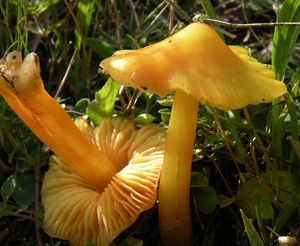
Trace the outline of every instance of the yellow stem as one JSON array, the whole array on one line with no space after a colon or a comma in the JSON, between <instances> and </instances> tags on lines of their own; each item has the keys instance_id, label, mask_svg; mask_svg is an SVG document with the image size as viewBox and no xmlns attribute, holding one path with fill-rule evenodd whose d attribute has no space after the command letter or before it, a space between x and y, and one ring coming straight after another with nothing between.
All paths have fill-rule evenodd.
<instances>
[{"instance_id":1,"label":"yellow stem","mask_svg":"<svg viewBox=\"0 0 300 246\"><path fill-rule=\"evenodd\" d=\"M166 147L162 173L159 188L159 221L161 234L164 245L191 245L192 233L192 229L190 213L190 184L192 159L196 128L198 107L198 102L193 98L178 90L175 94L168 131Z\"/></svg>"},{"instance_id":2,"label":"yellow stem","mask_svg":"<svg viewBox=\"0 0 300 246\"><path fill-rule=\"evenodd\" d=\"M40 139L43 141L48 142L50 148L59 156L70 165L93 186L101 192L111 180L112 176L117 172L117 170L111 161L80 131L69 116L62 108L45 90L42 90L37 93L35 97L27 98L20 97L23 103L32 113L37 121L42 124L43 129L38 128L37 135L42 131L47 132L53 140L52 143L45 139Z\"/></svg>"}]
</instances>

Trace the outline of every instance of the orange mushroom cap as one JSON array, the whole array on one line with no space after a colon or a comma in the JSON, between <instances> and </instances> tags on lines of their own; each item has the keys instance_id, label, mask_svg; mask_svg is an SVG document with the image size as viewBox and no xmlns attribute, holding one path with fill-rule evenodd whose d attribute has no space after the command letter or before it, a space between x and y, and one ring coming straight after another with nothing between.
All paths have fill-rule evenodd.
<instances>
[{"instance_id":1,"label":"orange mushroom cap","mask_svg":"<svg viewBox=\"0 0 300 246\"><path fill-rule=\"evenodd\" d=\"M264 102L270 102L275 98L282 95L286 92L286 86L280 81L276 80L273 72L264 65L253 59L245 48L225 45L217 33L206 24L198 23L194 23L189 25L185 28L164 40L140 49L129 51L128 50L116 52L113 56L101 61L100 66L116 80L125 85L142 89L164 96L172 91L180 90L193 97L201 103L210 105L225 110L241 108L249 104L256 104Z\"/></svg>"},{"instance_id":2,"label":"orange mushroom cap","mask_svg":"<svg viewBox=\"0 0 300 246\"><path fill-rule=\"evenodd\" d=\"M72 245L83 245L87 240L97 245L109 245L118 235L132 224L142 212L151 208L156 200L157 196L157 187L163 159L165 131L153 125L148 125L136 130L133 122L125 119L112 118L103 120L100 126L94 129L82 120L76 122L81 131L85 133L121 170L115 175L102 193L97 192L80 176L57 156L52 157L50 164L50 169L45 176L42 189L42 202L45 208L44 229L51 236L69 240Z\"/></svg>"}]
</instances>

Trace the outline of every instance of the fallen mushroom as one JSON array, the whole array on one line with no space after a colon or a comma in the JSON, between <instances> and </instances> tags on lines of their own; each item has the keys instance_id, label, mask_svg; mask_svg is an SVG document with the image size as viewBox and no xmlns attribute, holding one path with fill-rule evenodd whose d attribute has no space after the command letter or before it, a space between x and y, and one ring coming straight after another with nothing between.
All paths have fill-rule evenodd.
<instances>
[{"instance_id":1,"label":"fallen mushroom","mask_svg":"<svg viewBox=\"0 0 300 246\"><path fill-rule=\"evenodd\" d=\"M86 242L91 242L97 245L109 245L113 239L132 224L142 212L152 207L157 197L157 187L163 160L165 131L154 125L148 125L136 130L134 123L129 120L118 118L104 119L99 127L94 129L82 120L78 120L74 123L55 100L45 91L40 74L38 57L35 53L28 54L23 62L20 52L12 52L5 59L0 61L0 94L40 139L50 147L56 155L51 158L49 170L45 174L42 190L42 202L45 208L44 229L51 236L69 240L72 245L82 245Z\"/></svg>"},{"instance_id":2,"label":"fallen mushroom","mask_svg":"<svg viewBox=\"0 0 300 246\"><path fill-rule=\"evenodd\" d=\"M175 92L168 132L164 162L159 188L159 217L161 234L165 245L191 245L192 229L190 216L189 201L190 182L192 155L196 126L196 122L198 118L198 102L225 110L241 108L249 104L255 104L269 102L285 93L287 87L280 81L276 80L273 72L251 57L246 49L238 46L226 46L215 31L207 25L199 23L192 23L182 30L162 41L137 50L118 51L113 56L101 61L100 66L116 80L125 85L137 88L164 96L173 91Z\"/></svg>"}]
</instances>

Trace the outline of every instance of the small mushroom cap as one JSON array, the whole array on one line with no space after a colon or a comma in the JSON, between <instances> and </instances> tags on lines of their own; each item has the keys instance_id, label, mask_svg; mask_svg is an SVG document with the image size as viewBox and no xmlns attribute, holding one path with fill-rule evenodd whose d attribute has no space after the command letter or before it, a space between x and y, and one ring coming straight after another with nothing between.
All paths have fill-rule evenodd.
<instances>
[{"instance_id":1,"label":"small mushroom cap","mask_svg":"<svg viewBox=\"0 0 300 246\"><path fill-rule=\"evenodd\" d=\"M42 190L42 201L45 209L44 230L51 236L69 240L72 245L82 245L88 241L100 246L108 245L123 231L133 224L139 215L153 206L157 198L157 187L163 159L165 136L165 131L153 125L147 125L137 130L131 121L119 118L103 119L100 126L94 129L82 120L76 122L81 131L109 157L120 171L115 175L102 193L96 191L80 176L58 157L52 157L49 170L45 175Z\"/></svg>"},{"instance_id":2,"label":"small mushroom cap","mask_svg":"<svg viewBox=\"0 0 300 246\"><path fill-rule=\"evenodd\" d=\"M255 104L272 101L273 99L286 93L286 87L284 83L275 79L274 73L264 65L253 59L245 48L225 45L218 35L212 28L205 24L199 23L194 23L189 25L185 28L164 40L140 49L129 51L131 50L118 51L112 56L103 60L99 65L116 80L125 85L145 90L164 96L172 91L181 90L197 99L200 103L210 105L225 110L241 108L249 104Z\"/></svg>"}]
</instances>

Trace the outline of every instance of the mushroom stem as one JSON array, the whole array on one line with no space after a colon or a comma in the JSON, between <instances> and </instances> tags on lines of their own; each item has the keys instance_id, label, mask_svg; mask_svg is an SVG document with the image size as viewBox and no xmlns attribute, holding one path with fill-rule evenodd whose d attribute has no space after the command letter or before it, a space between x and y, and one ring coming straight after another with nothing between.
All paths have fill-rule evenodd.
<instances>
[{"instance_id":1,"label":"mushroom stem","mask_svg":"<svg viewBox=\"0 0 300 246\"><path fill-rule=\"evenodd\" d=\"M40 131L49 133L46 138L40 139L44 142L61 158L66 162L92 185L97 190L102 191L110 181L112 177L117 171L117 170L109 159L80 131L70 117L54 99L43 89L36 93L35 97L21 99L23 103L32 113L36 119L42 126L42 128L31 129L38 135L40 135Z\"/></svg>"},{"instance_id":2,"label":"mushroom stem","mask_svg":"<svg viewBox=\"0 0 300 246\"><path fill-rule=\"evenodd\" d=\"M175 93L169 125L163 166L159 189L159 221L161 234L164 245L191 245L192 233L192 227L190 213L190 187L191 169L193 150L198 114L198 101L178 89Z\"/></svg>"},{"instance_id":3,"label":"mushroom stem","mask_svg":"<svg viewBox=\"0 0 300 246\"><path fill-rule=\"evenodd\" d=\"M7 62L7 71L2 67L0 79L0 93L11 107L19 116L44 143L49 146L51 150L76 171L95 189L102 192L106 186L117 171L117 169L101 150L100 150L80 131L69 116L56 101L47 92L44 88L40 73L37 54L31 53L25 59L21 66L17 67L10 71L9 62ZM13 77L8 75L12 72L16 73Z\"/></svg>"}]
</instances>

